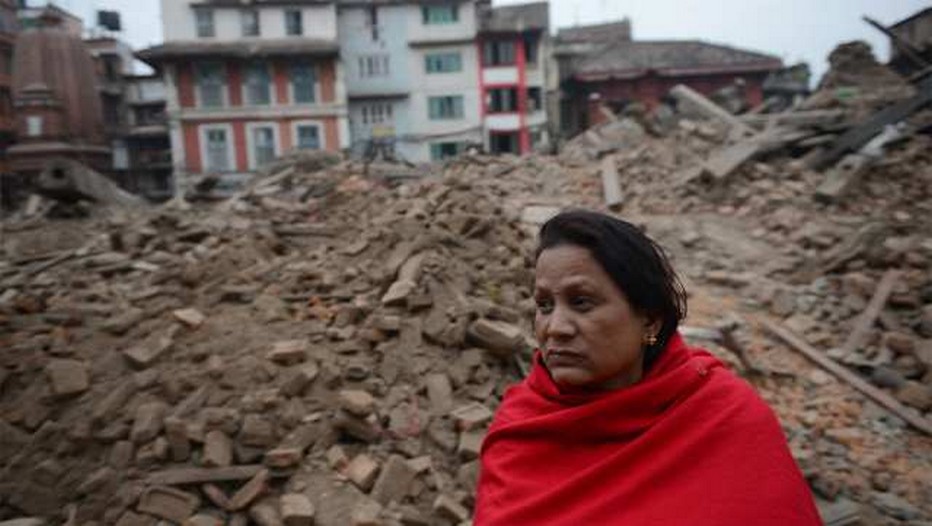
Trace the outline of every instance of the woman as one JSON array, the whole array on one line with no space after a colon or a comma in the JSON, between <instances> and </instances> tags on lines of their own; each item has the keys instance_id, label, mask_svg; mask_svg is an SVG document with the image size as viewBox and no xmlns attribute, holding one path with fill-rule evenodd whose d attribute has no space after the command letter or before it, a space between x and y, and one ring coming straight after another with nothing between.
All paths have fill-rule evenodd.
<instances>
[{"instance_id":1,"label":"woman","mask_svg":"<svg viewBox=\"0 0 932 526\"><path fill-rule=\"evenodd\" d=\"M707 352L687 347L676 329L686 310L685 292L660 248L630 223L594 212L572 211L557 215L541 228L535 275L535 333L539 345L529 377L507 391L483 444L475 519L475 525L772 526L815 526L821 523L806 484L790 454L777 419L753 389Z\"/></svg>"}]
</instances>

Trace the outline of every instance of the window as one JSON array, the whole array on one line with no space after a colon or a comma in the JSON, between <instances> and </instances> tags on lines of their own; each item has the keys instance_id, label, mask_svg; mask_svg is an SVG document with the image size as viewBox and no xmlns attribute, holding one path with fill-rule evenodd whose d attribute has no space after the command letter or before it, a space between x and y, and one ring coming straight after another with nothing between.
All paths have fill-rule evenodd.
<instances>
[{"instance_id":1,"label":"window","mask_svg":"<svg viewBox=\"0 0 932 526\"><path fill-rule=\"evenodd\" d=\"M202 38L215 36L214 20L213 11L206 9L196 9L195 12L197 36Z\"/></svg>"},{"instance_id":2,"label":"window","mask_svg":"<svg viewBox=\"0 0 932 526\"><path fill-rule=\"evenodd\" d=\"M424 25L441 24L452 24L458 22L458 11L456 5L427 5L422 7L422 20Z\"/></svg>"},{"instance_id":3,"label":"window","mask_svg":"<svg viewBox=\"0 0 932 526\"><path fill-rule=\"evenodd\" d=\"M370 55L358 57L359 78L383 77L389 75L389 55Z\"/></svg>"},{"instance_id":4,"label":"window","mask_svg":"<svg viewBox=\"0 0 932 526\"><path fill-rule=\"evenodd\" d=\"M299 36L303 34L303 23L302 12L297 9L289 9L284 12L285 22L286 34L290 36Z\"/></svg>"},{"instance_id":5,"label":"window","mask_svg":"<svg viewBox=\"0 0 932 526\"><path fill-rule=\"evenodd\" d=\"M529 113L539 111L543 108L542 101L542 91L540 87L529 87L527 90L527 106L526 111Z\"/></svg>"},{"instance_id":6,"label":"window","mask_svg":"<svg viewBox=\"0 0 932 526\"><path fill-rule=\"evenodd\" d=\"M255 10L243 10L241 13L242 35L245 37L260 36L259 12Z\"/></svg>"},{"instance_id":7,"label":"window","mask_svg":"<svg viewBox=\"0 0 932 526\"><path fill-rule=\"evenodd\" d=\"M251 128L252 150L252 167L257 168L266 165L275 159L276 155L275 135L273 126L256 126Z\"/></svg>"},{"instance_id":8,"label":"window","mask_svg":"<svg viewBox=\"0 0 932 526\"><path fill-rule=\"evenodd\" d=\"M294 103L314 103L316 99L315 87L316 81L316 75L314 67L309 64L292 64L290 72L292 91L292 99Z\"/></svg>"},{"instance_id":9,"label":"window","mask_svg":"<svg viewBox=\"0 0 932 526\"><path fill-rule=\"evenodd\" d=\"M462 71L462 60L460 52L452 52L448 53L435 53L425 55L425 69L427 73L438 73L457 72Z\"/></svg>"},{"instance_id":10,"label":"window","mask_svg":"<svg viewBox=\"0 0 932 526\"><path fill-rule=\"evenodd\" d=\"M518 111L517 88L495 88L489 90L487 97L487 106L488 112L493 113L514 112Z\"/></svg>"},{"instance_id":11,"label":"window","mask_svg":"<svg viewBox=\"0 0 932 526\"><path fill-rule=\"evenodd\" d=\"M362 118L363 124L380 124L388 122L391 122L393 113L392 106L389 102L385 104L371 104L362 107Z\"/></svg>"},{"instance_id":12,"label":"window","mask_svg":"<svg viewBox=\"0 0 932 526\"><path fill-rule=\"evenodd\" d=\"M262 63L257 63L253 64L249 64L246 69L245 82L246 98L247 104L254 105L268 105L271 100L271 78L267 66Z\"/></svg>"},{"instance_id":13,"label":"window","mask_svg":"<svg viewBox=\"0 0 932 526\"><path fill-rule=\"evenodd\" d=\"M438 161L457 156L460 153L466 148L463 142L443 142L441 143L434 143L430 145L431 155L431 159L434 161Z\"/></svg>"},{"instance_id":14,"label":"window","mask_svg":"<svg viewBox=\"0 0 932 526\"><path fill-rule=\"evenodd\" d=\"M537 67L538 57L539 39L535 36L524 36L524 50L526 65L529 67Z\"/></svg>"},{"instance_id":15,"label":"window","mask_svg":"<svg viewBox=\"0 0 932 526\"><path fill-rule=\"evenodd\" d=\"M428 97L429 113L429 119L434 120L462 119L464 115L464 105L462 96L438 96L438 97Z\"/></svg>"},{"instance_id":16,"label":"window","mask_svg":"<svg viewBox=\"0 0 932 526\"><path fill-rule=\"evenodd\" d=\"M316 125L299 125L296 127L297 147L299 149L320 149L319 127Z\"/></svg>"},{"instance_id":17,"label":"window","mask_svg":"<svg viewBox=\"0 0 932 526\"><path fill-rule=\"evenodd\" d=\"M484 43L483 54L483 59L484 65L490 66L511 65L515 63L515 44L511 41L489 41Z\"/></svg>"},{"instance_id":18,"label":"window","mask_svg":"<svg viewBox=\"0 0 932 526\"><path fill-rule=\"evenodd\" d=\"M519 138L517 132L502 132L500 133L490 133L489 138L489 146L491 154L501 154L506 153L519 154Z\"/></svg>"},{"instance_id":19,"label":"window","mask_svg":"<svg viewBox=\"0 0 932 526\"><path fill-rule=\"evenodd\" d=\"M43 116L27 116L27 135L31 137L37 137L42 135L43 131Z\"/></svg>"},{"instance_id":20,"label":"window","mask_svg":"<svg viewBox=\"0 0 932 526\"><path fill-rule=\"evenodd\" d=\"M378 41L379 39L378 11L378 7L373 5L374 6L370 6L368 13L368 24L370 28L371 33L371 37L373 41Z\"/></svg>"},{"instance_id":21,"label":"window","mask_svg":"<svg viewBox=\"0 0 932 526\"><path fill-rule=\"evenodd\" d=\"M199 105L203 107L221 107L225 105L225 100L224 96L226 83L224 65L221 63L210 62L212 63L201 63L196 66L196 74L199 98Z\"/></svg>"},{"instance_id":22,"label":"window","mask_svg":"<svg viewBox=\"0 0 932 526\"><path fill-rule=\"evenodd\" d=\"M229 138L226 129L214 128L206 130L206 164L205 168L207 172L223 172L230 171Z\"/></svg>"}]
</instances>

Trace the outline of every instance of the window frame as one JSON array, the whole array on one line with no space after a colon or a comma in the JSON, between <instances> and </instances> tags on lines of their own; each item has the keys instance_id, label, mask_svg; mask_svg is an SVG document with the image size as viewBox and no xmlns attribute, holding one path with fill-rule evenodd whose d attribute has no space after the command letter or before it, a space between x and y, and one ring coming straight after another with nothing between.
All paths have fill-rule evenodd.
<instances>
[{"instance_id":1,"label":"window frame","mask_svg":"<svg viewBox=\"0 0 932 526\"><path fill-rule=\"evenodd\" d=\"M305 148L300 148L299 144L300 128L305 127L313 127L317 128L319 146L318 146L317 150L326 150L326 145L325 128L323 122L315 120L301 120L291 122L291 128L293 140L293 144L292 149L297 150L310 150Z\"/></svg>"},{"instance_id":2,"label":"window frame","mask_svg":"<svg viewBox=\"0 0 932 526\"><path fill-rule=\"evenodd\" d=\"M461 155L466 149L466 143L463 141L445 141L441 142L430 143L429 148L431 161L436 162L441 162ZM455 151L452 153L444 154L443 149L451 145L452 145Z\"/></svg>"},{"instance_id":3,"label":"window frame","mask_svg":"<svg viewBox=\"0 0 932 526\"><path fill-rule=\"evenodd\" d=\"M487 40L483 43L482 58L481 58L483 66L496 67L508 67L517 65L517 47L515 42L511 40ZM506 44L510 50L510 61L506 61L502 58L503 48Z\"/></svg>"},{"instance_id":4,"label":"window frame","mask_svg":"<svg viewBox=\"0 0 932 526\"><path fill-rule=\"evenodd\" d=\"M428 106L428 119L434 121L440 121L461 120L465 118L465 99L463 95L440 95L438 96L431 96L427 98ZM449 115L445 110L444 103L447 98L451 103ZM437 104L434 104L435 100Z\"/></svg>"},{"instance_id":5,"label":"window frame","mask_svg":"<svg viewBox=\"0 0 932 526\"><path fill-rule=\"evenodd\" d=\"M304 35L303 12L301 9L294 8L284 9L284 28L286 37L302 36ZM293 21L296 21L296 27L297 31L293 32L294 27L292 25ZM292 21L292 16L296 15L297 16Z\"/></svg>"},{"instance_id":6,"label":"window frame","mask_svg":"<svg viewBox=\"0 0 932 526\"><path fill-rule=\"evenodd\" d=\"M289 101L293 104L317 104L320 99L320 84L317 65L312 62L301 62L296 61L288 63L288 79ZM312 84L311 88L312 94L312 100L308 101L302 101L298 100L294 71L299 67L307 67L311 73Z\"/></svg>"},{"instance_id":7,"label":"window frame","mask_svg":"<svg viewBox=\"0 0 932 526\"><path fill-rule=\"evenodd\" d=\"M486 111L489 114L510 114L519 112L518 88L514 86L497 87L489 88L487 92ZM505 102L507 101L511 103L506 107ZM507 97L500 94L507 93ZM497 99L500 104L495 104Z\"/></svg>"},{"instance_id":8,"label":"window frame","mask_svg":"<svg viewBox=\"0 0 932 526\"><path fill-rule=\"evenodd\" d=\"M244 62L242 77L242 99L245 105L250 106L270 106L273 104L274 90L274 77L270 69L270 64L262 61ZM251 89L259 84L253 83L252 74L252 69L259 67L265 71L267 82L265 85L266 97L266 102L257 102L251 99L252 94Z\"/></svg>"},{"instance_id":9,"label":"window frame","mask_svg":"<svg viewBox=\"0 0 932 526\"><path fill-rule=\"evenodd\" d=\"M194 9L195 23L195 30L198 38L212 38L216 37L216 22L213 9L199 7ZM205 25L205 20L209 22L209 26Z\"/></svg>"},{"instance_id":10,"label":"window frame","mask_svg":"<svg viewBox=\"0 0 932 526\"><path fill-rule=\"evenodd\" d=\"M451 3L449 4L434 4L421 6L422 25L450 25L459 23L459 4ZM441 13L446 13L450 15L449 17L445 16L440 16Z\"/></svg>"},{"instance_id":11,"label":"window frame","mask_svg":"<svg viewBox=\"0 0 932 526\"><path fill-rule=\"evenodd\" d=\"M235 142L232 125L228 123L212 123L208 124L202 124L198 128L200 143L201 167L202 173L235 173L237 169L236 161ZM209 132L214 130L220 130L224 131L226 139L226 144L227 170L213 170L208 164L210 158L208 137Z\"/></svg>"},{"instance_id":12,"label":"window frame","mask_svg":"<svg viewBox=\"0 0 932 526\"><path fill-rule=\"evenodd\" d=\"M195 91L195 102L197 108L224 108L230 105L228 89L228 73L226 63L222 61L200 61L194 63ZM202 80L204 77L201 70L205 65L217 65L220 72L220 81L218 85L220 92L220 105L205 105L202 90L203 83Z\"/></svg>"},{"instance_id":13,"label":"window frame","mask_svg":"<svg viewBox=\"0 0 932 526\"><path fill-rule=\"evenodd\" d=\"M431 75L435 74L456 73L461 73L463 69L462 51L446 51L444 52L439 52L425 53L424 58L424 68L425 74ZM449 60L443 60L455 57L456 69L443 69L444 64L449 64ZM431 66L432 63L435 67L433 70Z\"/></svg>"},{"instance_id":14,"label":"window frame","mask_svg":"<svg viewBox=\"0 0 932 526\"><path fill-rule=\"evenodd\" d=\"M247 8L240 11L241 25L241 35L244 37L257 37L261 36L261 19L259 9ZM253 17L254 25L248 25L250 18L250 16ZM253 32L249 30L253 28Z\"/></svg>"},{"instance_id":15,"label":"window frame","mask_svg":"<svg viewBox=\"0 0 932 526\"><path fill-rule=\"evenodd\" d=\"M247 166L250 171L254 171L264 167L258 164L255 137L255 130L262 128L268 128L272 130L273 152L272 160L282 157L282 147L278 123L271 121L247 122L245 128L247 156Z\"/></svg>"}]
</instances>

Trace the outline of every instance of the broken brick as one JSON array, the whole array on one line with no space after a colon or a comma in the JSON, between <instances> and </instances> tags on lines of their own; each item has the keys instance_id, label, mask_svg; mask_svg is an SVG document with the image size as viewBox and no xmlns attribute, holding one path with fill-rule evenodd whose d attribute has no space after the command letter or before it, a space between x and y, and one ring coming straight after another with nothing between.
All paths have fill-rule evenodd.
<instances>
[{"instance_id":1,"label":"broken brick","mask_svg":"<svg viewBox=\"0 0 932 526\"><path fill-rule=\"evenodd\" d=\"M66 396L79 394L85 391L89 388L89 378L86 365L82 362L76 360L64 359L53 359L46 367L46 372L50 380L53 394L60 396Z\"/></svg>"},{"instance_id":2,"label":"broken brick","mask_svg":"<svg viewBox=\"0 0 932 526\"><path fill-rule=\"evenodd\" d=\"M366 454L360 454L353 458L351 462L346 467L343 474L354 483L358 487L366 493L371 489L379 470L379 464Z\"/></svg>"},{"instance_id":3,"label":"broken brick","mask_svg":"<svg viewBox=\"0 0 932 526\"><path fill-rule=\"evenodd\" d=\"M203 450L202 463L205 467L225 467L232 465L233 453L233 445L232 441L226 434L219 430L213 430L206 433Z\"/></svg>"},{"instance_id":4,"label":"broken brick","mask_svg":"<svg viewBox=\"0 0 932 526\"><path fill-rule=\"evenodd\" d=\"M137 511L148 514L177 523L181 523L194 514L200 505L200 500L197 495L174 488L162 486L148 487L143 493L137 506Z\"/></svg>"},{"instance_id":5,"label":"broken brick","mask_svg":"<svg viewBox=\"0 0 932 526\"><path fill-rule=\"evenodd\" d=\"M416 472L406 463L404 458L398 455L391 455L383 467L374 485L370 496L375 500L383 505L388 505L389 502L394 501L400 502L407 494L411 484L416 476Z\"/></svg>"},{"instance_id":6,"label":"broken brick","mask_svg":"<svg viewBox=\"0 0 932 526\"><path fill-rule=\"evenodd\" d=\"M360 390L342 390L339 394L339 399L340 407L350 413L357 416L363 417L367 416L373 412L375 404L375 399L368 392Z\"/></svg>"},{"instance_id":7,"label":"broken brick","mask_svg":"<svg viewBox=\"0 0 932 526\"><path fill-rule=\"evenodd\" d=\"M271 361L283 365L291 365L305 361L308 349L308 340L288 340L286 341L279 341L274 343L272 348L266 356Z\"/></svg>"},{"instance_id":8,"label":"broken brick","mask_svg":"<svg viewBox=\"0 0 932 526\"><path fill-rule=\"evenodd\" d=\"M201 326L207 318L200 312L193 308L186 308L184 309L179 309L172 312L173 317L178 321L190 328L195 329Z\"/></svg>"},{"instance_id":9,"label":"broken brick","mask_svg":"<svg viewBox=\"0 0 932 526\"><path fill-rule=\"evenodd\" d=\"M524 338L521 329L515 325L500 321L485 319L478 319L470 325L467 331L467 338L474 344L493 352L499 356L507 358L524 347Z\"/></svg>"},{"instance_id":10,"label":"broken brick","mask_svg":"<svg viewBox=\"0 0 932 526\"><path fill-rule=\"evenodd\" d=\"M280 500L281 516L285 526L312 526L314 522L315 509L308 497L302 494L290 493L281 496Z\"/></svg>"},{"instance_id":11,"label":"broken brick","mask_svg":"<svg viewBox=\"0 0 932 526\"><path fill-rule=\"evenodd\" d=\"M479 428L484 426L491 421L494 413L484 405L474 402L467 405L459 407L450 414L454 420L458 429L462 431L466 431Z\"/></svg>"},{"instance_id":12,"label":"broken brick","mask_svg":"<svg viewBox=\"0 0 932 526\"><path fill-rule=\"evenodd\" d=\"M160 402L150 402L139 406L136 412L132 429L130 434L130 438L134 443L139 444L151 441L162 431L163 421L167 408L165 404Z\"/></svg>"}]
</instances>

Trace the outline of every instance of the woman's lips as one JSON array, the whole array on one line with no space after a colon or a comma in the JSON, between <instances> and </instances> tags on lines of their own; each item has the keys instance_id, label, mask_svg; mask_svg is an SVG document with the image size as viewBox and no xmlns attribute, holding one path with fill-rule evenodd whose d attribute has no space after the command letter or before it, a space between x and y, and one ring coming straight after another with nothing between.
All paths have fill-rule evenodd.
<instances>
[{"instance_id":1,"label":"woman's lips","mask_svg":"<svg viewBox=\"0 0 932 526\"><path fill-rule=\"evenodd\" d=\"M561 350L548 350L545 356L545 361L548 366L568 366L575 365L584 360L584 355L573 351Z\"/></svg>"}]
</instances>

